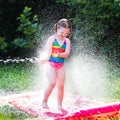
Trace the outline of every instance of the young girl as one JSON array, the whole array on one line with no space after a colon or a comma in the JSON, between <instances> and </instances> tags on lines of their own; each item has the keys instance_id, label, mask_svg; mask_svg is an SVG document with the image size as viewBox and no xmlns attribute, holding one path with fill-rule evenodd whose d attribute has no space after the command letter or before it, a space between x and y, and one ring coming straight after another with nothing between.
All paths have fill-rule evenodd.
<instances>
[{"instance_id":1,"label":"young girl","mask_svg":"<svg viewBox=\"0 0 120 120\"><path fill-rule=\"evenodd\" d=\"M66 19L62 19L57 23L55 25L55 34L54 34L51 36L49 38L46 44L46 48L45 48L47 52L47 58L39 61L39 63L41 63L42 64L47 62L48 66L47 67L47 77L49 81L49 83L45 91L44 96L42 103L42 107L45 108L49 108L47 104L48 100L49 97L52 91L56 84L57 86L57 94L58 106L58 110L62 111L63 112L64 110L62 106L62 104L64 93L64 88L65 74L64 63L64 59L69 57L70 53L70 40L67 38L66 37L70 34L71 30L71 22Z\"/></svg>"}]
</instances>

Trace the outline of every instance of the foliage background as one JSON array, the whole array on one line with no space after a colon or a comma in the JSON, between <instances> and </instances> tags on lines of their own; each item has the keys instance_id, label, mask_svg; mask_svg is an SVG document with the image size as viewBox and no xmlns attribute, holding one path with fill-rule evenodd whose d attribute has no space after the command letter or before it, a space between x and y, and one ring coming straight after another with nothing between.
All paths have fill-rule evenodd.
<instances>
[{"instance_id":1,"label":"foliage background","mask_svg":"<svg viewBox=\"0 0 120 120\"><path fill-rule=\"evenodd\" d=\"M69 0L44 0L46 1L38 0L20 0L22 1L14 0L0 0L0 24L1 22L0 29L0 56L3 57L9 57L7 56L15 57L19 56L23 57L28 56L34 56L35 51L39 45L42 41L41 35L46 32L49 32L45 29L47 29L53 32L51 29L51 25L52 25L62 18L66 18L70 19L73 25L73 37L70 39L73 41L74 46L77 46L77 42L74 42L76 40L81 43L84 45L82 45L80 50L82 51L84 48L88 53L87 49L94 49L95 53L98 55L104 54L108 57L110 61L117 61L117 65L119 63L120 53L119 45L120 43L120 0L73 0L75 1ZM25 12L25 7L29 7L27 8L30 9L27 14L26 13L22 19L22 16ZM80 52L78 51L76 50L76 52Z\"/></svg>"}]
</instances>

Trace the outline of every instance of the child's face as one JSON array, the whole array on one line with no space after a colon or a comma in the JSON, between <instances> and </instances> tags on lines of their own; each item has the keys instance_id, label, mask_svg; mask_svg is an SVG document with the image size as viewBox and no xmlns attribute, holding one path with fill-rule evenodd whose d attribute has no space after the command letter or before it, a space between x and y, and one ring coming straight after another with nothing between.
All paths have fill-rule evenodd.
<instances>
[{"instance_id":1,"label":"child's face","mask_svg":"<svg viewBox=\"0 0 120 120\"><path fill-rule=\"evenodd\" d=\"M70 32L70 29L69 28L65 28L61 27L57 29L57 35L61 40L65 39Z\"/></svg>"}]
</instances>

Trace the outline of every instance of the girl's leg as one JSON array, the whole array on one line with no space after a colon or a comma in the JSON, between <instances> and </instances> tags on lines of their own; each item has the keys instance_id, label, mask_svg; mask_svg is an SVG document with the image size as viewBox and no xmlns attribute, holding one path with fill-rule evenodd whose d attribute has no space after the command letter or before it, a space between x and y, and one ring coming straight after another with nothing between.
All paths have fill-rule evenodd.
<instances>
[{"instance_id":1,"label":"girl's leg","mask_svg":"<svg viewBox=\"0 0 120 120\"><path fill-rule=\"evenodd\" d=\"M48 83L48 85L45 91L43 100L42 104L43 108L48 108L47 102L50 95L52 91L55 86L56 82L56 73L54 69L55 68L53 68L49 65L48 65L46 73L47 73Z\"/></svg>"},{"instance_id":2,"label":"girl's leg","mask_svg":"<svg viewBox=\"0 0 120 120\"><path fill-rule=\"evenodd\" d=\"M62 108L62 104L64 93L64 87L65 75L65 71L63 66L62 69L61 67L58 71L57 69L57 87L58 97L57 95L58 99L58 109L61 110L65 110Z\"/></svg>"}]
</instances>

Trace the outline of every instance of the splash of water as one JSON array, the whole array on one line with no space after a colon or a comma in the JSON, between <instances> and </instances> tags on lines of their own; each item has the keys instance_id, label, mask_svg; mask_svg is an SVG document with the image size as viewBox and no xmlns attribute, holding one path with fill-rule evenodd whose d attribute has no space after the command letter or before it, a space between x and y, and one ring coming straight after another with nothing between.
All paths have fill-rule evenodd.
<instances>
[{"instance_id":1,"label":"splash of water","mask_svg":"<svg viewBox=\"0 0 120 120\"><path fill-rule=\"evenodd\" d=\"M99 58L91 56L91 55L86 54L82 54L78 53L80 54L74 55L65 62L66 74L65 90L72 93L91 98L103 97L107 96L108 92L107 87L108 78L107 72L108 74L107 64L105 61L101 61ZM47 84L48 81L45 74L45 66L39 66L39 68L36 72L35 82L33 86L33 90L40 90L44 89ZM44 51L43 54L44 56Z\"/></svg>"},{"instance_id":2,"label":"splash of water","mask_svg":"<svg viewBox=\"0 0 120 120\"><path fill-rule=\"evenodd\" d=\"M88 55L79 55L77 56L73 56L69 62L67 62L66 66L67 76L66 85L66 89L76 94L78 94L82 96L93 98L102 97L107 95L107 81L108 83L107 76L107 71L106 64L101 61L98 59Z\"/></svg>"},{"instance_id":3,"label":"splash of water","mask_svg":"<svg viewBox=\"0 0 120 120\"><path fill-rule=\"evenodd\" d=\"M82 37L84 36L80 34L80 31L76 30L74 36L74 41L72 45L72 50L71 57L66 62L66 84L65 83L66 90L79 95L82 96L93 98L97 98L104 97L108 96L108 71L109 73L108 67L108 63L106 59L106 56L96 54L95 47L95 43L93 42L94 36L92 37L87 36L86 38Z\"/></svg>"},{"instance_id":4,"label":"splash of water","mask_svg":"<svg viewBox=\"0 0 120 120\"><path fill-rule=\"evenodd\" d=\"M11 63L15 63L26 62L24 61L35 63L35 61L39 58L35 57L30 57L32 58L17 58L9 59L11 58L5 59L0 59L0 63L6 63L4 64Z\"/></svg>"},{"instance_id":5,"label":"splash of water","mask_svg":"<svg viewBox=\"0 0 120 120\"><path fill-rule=\"evenodd\" d=\"M108 72L106 64L107 66L107 64L99 59L89 55L78 54L73 56L65 63L66 71L66 81L65 88L66 86L66 91L81 95L82 96L84 96L92 98L103 96L106 96L108 91L107 88L107 81L108 83L107 74ZM32 90L40 90L44 89L48 82L45 73L45 69L46 69L45 65L37 65L38 68L36 70L33 74L34 78L34 84L32 88ZM7 64L8 63L13 63L26 62L24 61L35 63L35 60L41 57L41 59L45 57L45 54L43 50L40 54L42 56L38 56L38 58L35 57L29 58L20 59L22 58L9 59L5 59L7 60L0 59L0 62Z\"/></svg>"},{"instance_id":6,"label":"splash of water","mask_svg":"<svg viewBox=\"0 0 120 120\"><path fill-rule=\"evenodd\" d=\"M99 57L95 54L93 49L87 41L86 39L85 39L76 32L75 32L74 36L75 42L73 42L73 44L76 43L78 44L72 46L73 48L73 53L70 58L68 58L65 62L66 74L65 89L67 92L71 92L77 94L78 94L81 96L89 97L92 98L103 97L108 95L107 83L108 81L108 73L107 64L109 64L105 61L104 60L104 56L103 59L99 59ZM35 74L35 78L33 88L33 90L40 90L44 89L48 81L45 74L45 70L44 66L39 66L39 67ZM45 40L51 34L47 35L45 33L47 32L43 32L42 42L41 47L38 51L39 53L38 57L40 57L41 55L45 56L44 52L43 47ZM93 39L88 37L87 39Z\"/></svg>"}]
</instances>

